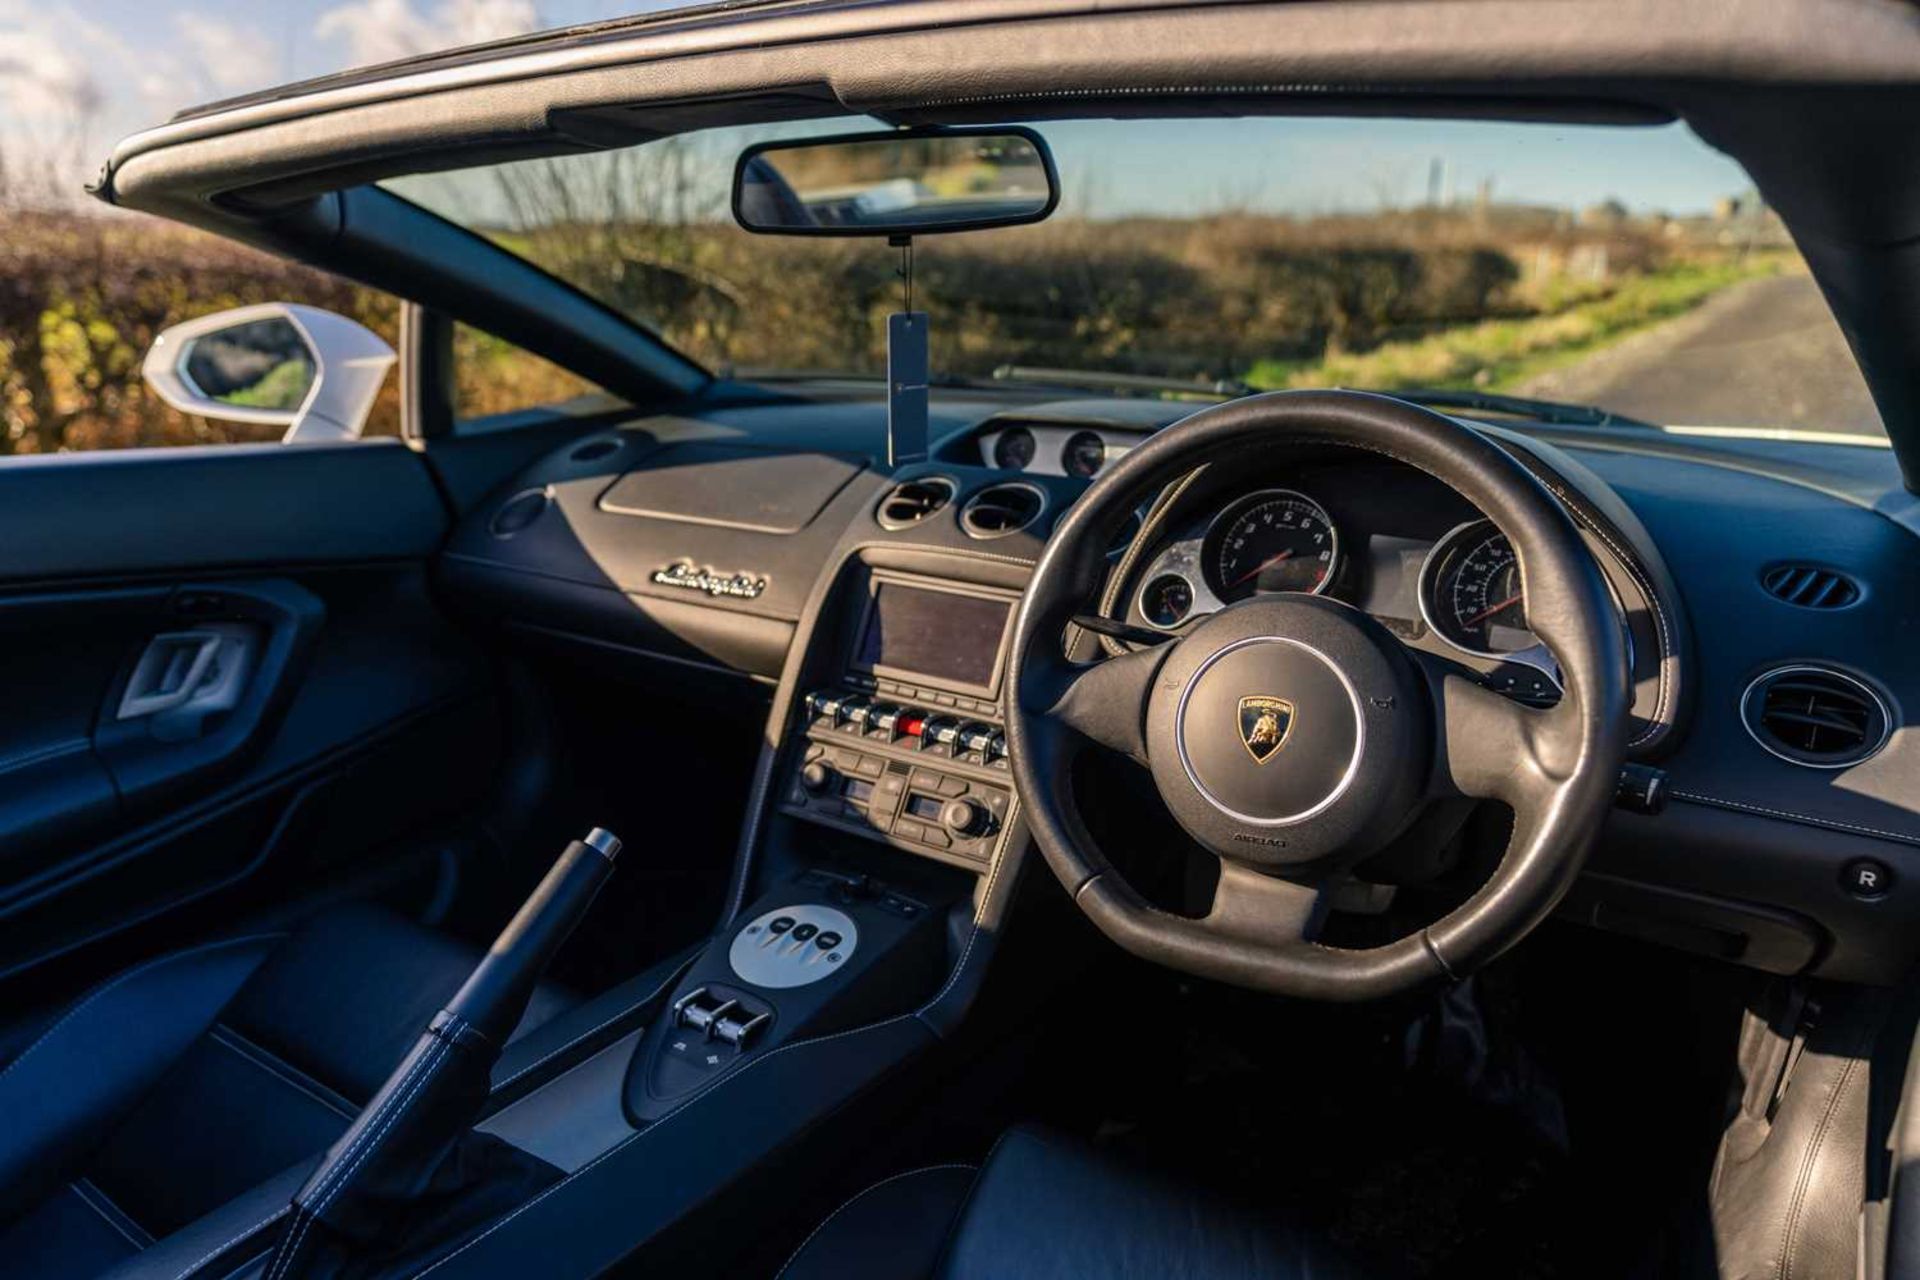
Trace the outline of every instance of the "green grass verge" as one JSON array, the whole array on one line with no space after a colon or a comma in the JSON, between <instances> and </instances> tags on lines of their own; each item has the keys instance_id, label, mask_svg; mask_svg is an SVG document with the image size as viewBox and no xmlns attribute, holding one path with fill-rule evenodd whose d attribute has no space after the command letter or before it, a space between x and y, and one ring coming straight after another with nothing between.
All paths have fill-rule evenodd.
<instances>
[{"instance_id":1,"label":"green grass verge","mask_svg":"<svg viewBox=\"0 0 1920 1280\"><path fill-rule=\"evenodd\" d=\"M314 371L312 365L301 359L290 359L277 364L251 385L237 389L217 398L226 403L238 406L282 410L297 409L305 400L311 389Z\"/></svg>"},{"instance_id":2,"label":"green grass verge","mask_svg":"<svg viewBox=\"0 0 1920 1280\"><path fill-rule=\"evenodd\" d=\"M1682 264L1656 273L1623 278L1603 295L1578 301L1552 313L1507 320L1491 320L1444 330L1419 339L1385 344L1364 353L1328 356L1318 361L1261 361L1244 378L1258 388L1342 386L1374 389L1470 387L1499 390L1572 362L1643 329L1693 309L1714 294L1743 281L1779 273L1784 261L1779 255L1757 255L1740 262Z\"/></svg>"}]
</instances>

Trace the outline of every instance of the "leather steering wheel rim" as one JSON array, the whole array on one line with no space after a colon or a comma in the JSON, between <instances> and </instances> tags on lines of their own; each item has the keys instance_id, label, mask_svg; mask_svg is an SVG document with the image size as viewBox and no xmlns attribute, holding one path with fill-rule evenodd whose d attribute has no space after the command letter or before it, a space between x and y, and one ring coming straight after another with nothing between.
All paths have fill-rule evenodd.
<instances>
[{"instance_id":1,"label":"leather steering wheel rim","mask_svg":"<svg viewBox=\"0 0 1920 1280\"><path fill-rule=\"evenodd\" d=\"M1003 704L1012 769L1036 843L1075 903L1107 936L1135 955L1202 976L1273 993L1327 1000L1373 1000L1470 973L1526 935L1553 909L1577 875L1611 803L1625 749L1631 689L1621 625L1601 572L1569 516L1527 469L1470 426L1384 395L1305 390L1253 396L1197 412L1126 454L1072 506L1036 567L1016 617ZM1365 614L1317 597L1259 597L1230 606L1171 643L1080 667L1062 649L1073 616L1103 585L1109 539L1139 499L1196 467L1279 444L1342 446L1396 459L1443 481L1506 532L1518 555L1530 628L1560 664L1564 695L1550 710L1522 706L1401 645ZM1497 868L1477 892L1437 921L1390 944L1357 950L1316 941L1326 885L1445 798L1498 799L1514 811L1512 838ZM1322 692L1315 724L1352 747L1352 766L1318 811L1262 817L1222 804L1194 770L1201 702L1232 707L1228 649L1303 687L1344 685L1348 705ZM1071 757L1090 742L1145 762L1177 819L1222 859L1212 910L1197 919L1156 908L1123 879L1089 835L1070 790ZM1255 797L1333 772L1326 753L1305 740L1269 774L1240 761L1230 782Z\"/></svg>"}]
</instances>

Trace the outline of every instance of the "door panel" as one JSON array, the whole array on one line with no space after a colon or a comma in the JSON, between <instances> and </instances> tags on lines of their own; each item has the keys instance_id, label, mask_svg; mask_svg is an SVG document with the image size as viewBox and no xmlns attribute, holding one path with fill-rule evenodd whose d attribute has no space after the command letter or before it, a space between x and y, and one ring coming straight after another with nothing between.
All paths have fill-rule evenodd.
<instances>
[{"instance_id":1,"label":"door panel","mask_svg":"<svg viewBox=\"0 0 1920 1280\"><path fill-rule=\"evenodd\" d=\"M215 566L317 564L430 555L446 533L446 513L422 460L400 441L383 439L337 444L217 446L10 457L0 461L0 581L154 573Z\"/></svg>"},{"instance_id":2,"label":"door panel","mask_svg":"<svg viewBox=\"0 0 1920 1280\"><path fill-rule=\"evenodd\" d=\"M171 933L284 902L344 875L477 802L499 762L501 735L487 656L435 608L425 564L445 536L446 512L424 462L397 441L327 446L153 450L0 460L0 759L0 981L143 924L138 950L168 945Z\"/></svg>"}]
</instances>

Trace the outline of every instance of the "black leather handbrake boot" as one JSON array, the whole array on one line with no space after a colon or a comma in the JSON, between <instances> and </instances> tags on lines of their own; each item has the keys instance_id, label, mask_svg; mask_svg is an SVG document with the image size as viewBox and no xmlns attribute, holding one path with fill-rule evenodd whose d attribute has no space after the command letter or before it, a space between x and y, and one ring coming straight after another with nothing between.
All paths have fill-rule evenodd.
<instances>
[{"instance_id":1,"label":"black leather handbrake boot","mask_svg":"<svg viewBox=\"0 0 1920 1280\"><path fill-rule=\"evenodd\" d=\"M292 1200L294 1213L264 1273L265 1280L378 1274L400 1256L413 1256L459 1231L463 1222L441 1216L455 1204L498 1212L557 1173L490 1136L470 1132L488 1097L490 1071L553 954L573 930L610 874L621 842L597 827L582 841L572 841L452 999L435 1017L368 1106L333 1146Z\"/></svg>"}]
</instances>

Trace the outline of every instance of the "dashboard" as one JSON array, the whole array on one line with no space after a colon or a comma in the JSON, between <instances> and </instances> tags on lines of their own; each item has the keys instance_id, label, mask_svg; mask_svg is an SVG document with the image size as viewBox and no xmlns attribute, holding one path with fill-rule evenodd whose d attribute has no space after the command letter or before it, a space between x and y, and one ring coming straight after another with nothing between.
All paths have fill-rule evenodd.
<instances>
[{"instance_id":1,"label":"dashboard","mask_svg":"<svg viewBox=\"0 0 1920 1280\"><path fill-rule=\"evenodd\" d=\"M999 741L1000 627L1061 518L1114 461L1195 406L1155 400L1046 400L1002 390L941 389L931 402L932 456L897 469L884 467L885 401L840 386L808 397L706 405L587 428L536 459L461 524L436 570L450 599L530 645L654 675L681 696L693 685L761 690L818 713L804 723L761 727L773 749L820 748L771 791L784 817L889 845L890 854L976 870L1007 829L996 810L1012 806ZM1612 592L1633 665L1631 761L1664 777L1670 802L1657 812L1617 808L1564 915L1775 972L1884 982L1920 957L1920 741L1905 719L1920 690L1909 602L1920 597L1920 518L1887 451L1811 443L1473 422L1554 494L1583 535ZM1407 644L1523 703L1557 699L1559 673L1527 628L1526 567L1484 513L1428 475L1378 455L1278 443L1251 465L1204 467L1141 499L1134 520L1115 534L1098 608L1117 629L1081 637L1091 656L1190 628L1212 612L1269 592L1313 591L1366 611Z\"/></svg>"}]
</instances>

